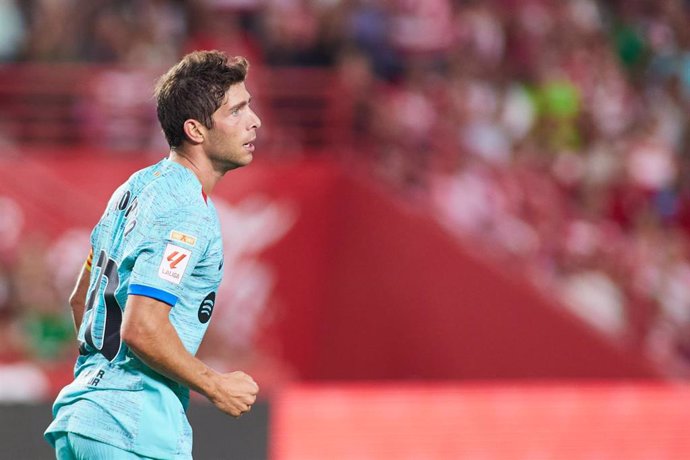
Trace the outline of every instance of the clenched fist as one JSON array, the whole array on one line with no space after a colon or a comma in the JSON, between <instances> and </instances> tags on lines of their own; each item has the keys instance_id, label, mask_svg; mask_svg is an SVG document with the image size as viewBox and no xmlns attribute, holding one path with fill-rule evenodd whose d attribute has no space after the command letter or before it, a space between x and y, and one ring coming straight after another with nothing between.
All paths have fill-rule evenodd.
<instances>
[{"instance_id":1,"label":"clenched fist","mask_svg":"<svg viewBox=\"0 0 690 460\"><path fill-rule=\"evenodd\" d=\"M259 390L258 386L251 376L241 371L237 371L229 373L217 375L216 390L209 398L214 405L220 410L234 417L238 417L244 413L248 412L255 401Z\"/></svg>"}]
</instances>

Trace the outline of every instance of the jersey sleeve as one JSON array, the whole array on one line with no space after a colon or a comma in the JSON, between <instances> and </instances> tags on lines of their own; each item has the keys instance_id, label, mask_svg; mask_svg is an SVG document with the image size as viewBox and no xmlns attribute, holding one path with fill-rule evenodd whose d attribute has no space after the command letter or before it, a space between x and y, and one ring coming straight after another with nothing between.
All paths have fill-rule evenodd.
<instances>
[{"instance_id":1,"label":"jersey sleeve","mask_svg":"<svg viewBox=\"0 0 690 460\"><path fill-rule=\"evenodd\" d=\"M208 239L206 235L207 221L202 209L197 206L186 206L142 213L137 216L136 227L127 240L126 247L127 257L133 265L129 281L128 294L147 296L174 306L185 288L190 282L195 267L202 258L208 247Z\"/></svg>"}]
</instances>

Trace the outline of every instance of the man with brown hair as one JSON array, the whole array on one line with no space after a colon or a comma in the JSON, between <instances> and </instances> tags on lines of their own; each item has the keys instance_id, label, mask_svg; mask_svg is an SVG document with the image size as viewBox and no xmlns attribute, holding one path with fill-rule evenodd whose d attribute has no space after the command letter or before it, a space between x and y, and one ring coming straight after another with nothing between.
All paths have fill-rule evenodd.
<instances>
[{"instance_id":1,"label":"man with brown hair","mask_svg":"<svg viewBox=\"0 0 690 460\"><path fill-rule=\"evenodd\" d=\"M70 301L80 344L74 380L61 391L53 407L54 419L44 435L55 446L58 459L118 459L138 458L189 459L192 451L192 431L186 416L190 388L206 396L219 410L236 417L250 410L259 388L250 376L240 371L221 374L194 357L209 323L223 271L223 252L220 226L210 194L226 172L252 162L256 132L262 123L250 107L251 97L244 84L249 64L241 57L230 58L216 50L190 53L161 77L156 87L157 115L170 147L168 158L137 172L115 191L91 236L91 252L78 278Z\"/></svg>"}]
</instances>

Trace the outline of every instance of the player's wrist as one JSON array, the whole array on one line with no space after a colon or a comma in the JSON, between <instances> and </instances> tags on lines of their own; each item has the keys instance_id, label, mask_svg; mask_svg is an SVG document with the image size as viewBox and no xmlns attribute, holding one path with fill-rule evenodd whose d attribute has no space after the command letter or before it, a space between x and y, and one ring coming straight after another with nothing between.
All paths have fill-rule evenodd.
<instances>
[{"instance_id":1,"label":"player's wrist","mask_svg":"<svg viewBox=\"0 0 690 460\"><path fill-rule=\"evenodd\" d=\"M214 370L209 367L207 367L202 378L202 384L200 392L208 399L212 402L219 400L222 386L221 381L221 374Z\"/></svg>"}]
</instances>

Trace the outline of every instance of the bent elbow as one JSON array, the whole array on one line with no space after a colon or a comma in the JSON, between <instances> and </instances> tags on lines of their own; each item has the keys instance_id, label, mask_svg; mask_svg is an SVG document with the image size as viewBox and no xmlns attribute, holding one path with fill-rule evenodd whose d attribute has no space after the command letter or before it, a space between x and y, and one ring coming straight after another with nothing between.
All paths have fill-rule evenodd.
<instances>
[{"instance_id":1,"label":"bent elbow","mask_svg":"<svg viewBox=\"0 0 690 460\"><path fill-rule=\"evenodd\" d=\"M146 323L138 322L128 322L125 320L122 324L120 330L121 339L127 347L137 354L144 355L148 355L147 351L156 345L160 331L154 326Z\"/></svg>"},{"instance_id":2,"label":"bent elbow","mask_svg":"<svg viewBox=\"0 0 690 460\"><path fill-rule=\"evenodd\" d=\"M145 297L131 296L128 300L124 310L120 333L121 340L135 353L143 355L148 355L156 352L171 327L168 316L171 308L158 308L160 302Z\"/></svg>"},{"instance_id":3,"label":"bent elbow","mask_svg":"<svg viewBox=\"0 0 690 460\"><path fill-rule=\"evenodd\" d=\"M131 327L127 327L126 323L123 323L120 330L120 336L123 343L129 348L135 352L138 346L136 338L136 334L133 332Z\"/></svg>"},{"instance_id":4,"label":"bent elbow","mask_svg":"<svg viewBox=\"0 0 690 460\"><path fill-rule=\"evenodd\" d=\"M75 293L71 294L68 300L70 306L73 311L77 311L78 310L83 311L85 307L85 304L84 299L75 292Z\"/></svg>"},{"instance_id":5,"label":"bent elbow","mask_svg":"<svg viewBox=\"0 0 690 460\"><path fill-rule=\"evenodd\" d=\"M127 322L123 322L120 332L122 342L129 348L136 353L142 351L145 347L147 335L146 331L142 330L142 328Z\"/></svg>"}]
</instances>

